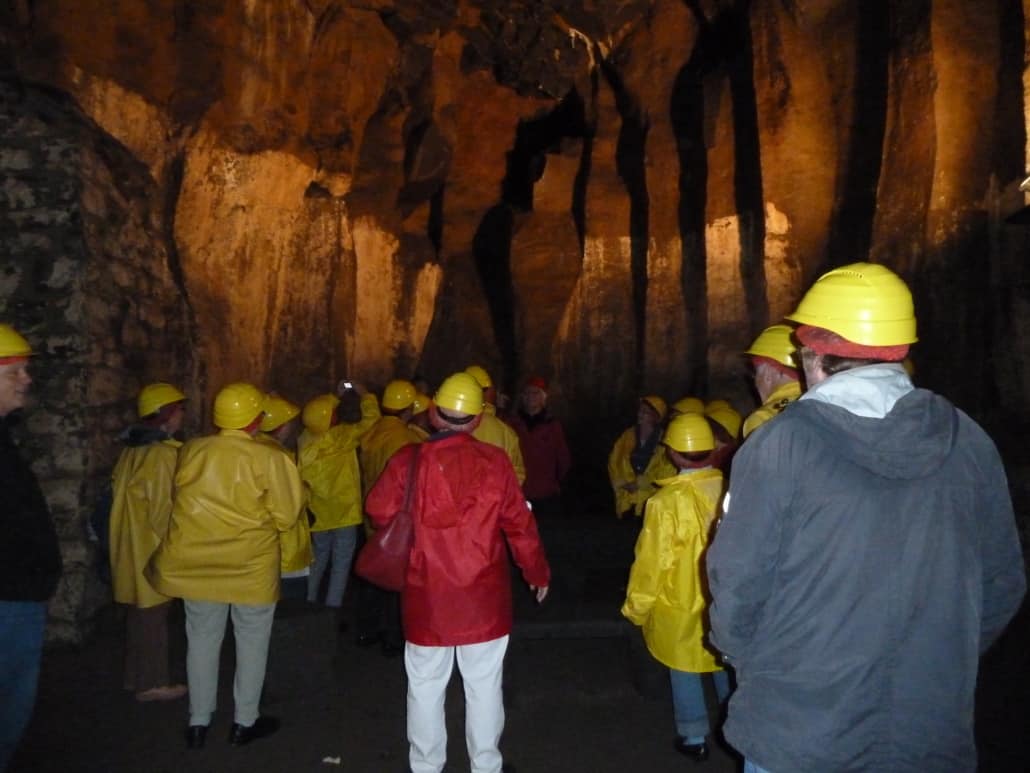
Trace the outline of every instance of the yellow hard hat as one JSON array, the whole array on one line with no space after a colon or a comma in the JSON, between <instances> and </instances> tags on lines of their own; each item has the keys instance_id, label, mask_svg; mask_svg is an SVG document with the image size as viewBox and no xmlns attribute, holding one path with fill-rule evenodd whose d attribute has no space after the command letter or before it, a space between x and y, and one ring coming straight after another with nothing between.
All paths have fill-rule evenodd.
<instances>
[{"instance_id":1,"label":"yellow hard hat","mask_svg":"<svg viewBox=\"0 0 1030 773\"><path fill-rule=\"evenodd\" d=\"M662 441L665 445L676 451L687 453L711 451L715 448L714 436L706 418L702 415L697 413L687 413L674 417L666 429Z\"/></svg>"},{"instance_id":2,"label":"yellow hard hat","mask_svg":"<svg viewBox=\"0 0 1030 773\"><path fill-rule=\"evenodd\" d=\"M798 364L794 357L797 348L793 338L793 328L783 324L777 324L763 330L744 354L768 358L792 368L797 368Z\"/></svg>"},{"instance_id":3,"label":"yellow hard hat","mask_svg":"<svg viewBox=\"0 0 1030 773\"><path fill-rule=\"evenodd\" d=\"M705 415L723 427L732 438L737 438L740 431L743 420L740 413L727 404L707 409Z\"/></svg>"},{"instance_id":4,"label":"yellow hard hat","mask_svg":"<svg viewBox=\"0 0 1030 773\"><path fill-rule=\"evenodd\" d=\"M855 263L830 271L819 278L800 301L796 310L786 318L795 322L828 330L851 342L866 346L892 346L916 343L916 322L912 297L908 287L898 275L882 265L867 263Z\"/></svg>"},{"instance_id":5,"label":"yellow hard hat","mask_svg":"<svg viewBox=\"0 0 1030 773\"><path fill-rule=\"evenodd\" d=\"M340 401L334 394L327 393L311 399L303 408L302 421L305 427L312 432L321 434L327 431L331 425L333 416Z\"/></svg>"},{"instance_id":6,"label":"yellow hard hat","mask_svg":"<svg viewBox=\"0 0 1030 773\"><path fill-rule=\"evenodd\" d=\"M705 407L705 412L707 413L718 408L732 408L732 405L726 399L713 399L708 402Z\"/></svg>"},{"instance_id":7,"label":"yellow hard hat","mask_svg":"<svg viewBox=\"0 0 1030 773\"><path fill-rule=\"evenodd\" d=\"M0 324L0 358L23 357L27 357L33 354L31 347L26 339L17 332L14 328L7 324Z\"/></svg>"},{"instance_id":8,"label":"yellow hard hat","mask_svg":"<svg viewBox=\"0 0 1030 773\"><path fill-rule=\"evenodd\" d=\"M667 404L662 397L654 395L642 397L640 401L646 404L658 413L659 421L665 418L667 411Z\"/></svg>"},{"instance_id":9,"label":"yellow hard hat","mask_svg":"<svg viewBox=\"0 0 1030 773\"><path fill-rule=\"evenodd\" d=\"M165 406L174 403L186 400L186 396L173 385L163 382L157 382L144 386L138 395L137 412L140 418L148 416L155 413Z\"/></svg>"},{"instance_id":10,"label":"yellow hard hat","mask_svg":"<svg viewBox=\"0 0 1030 773\"><path fill-rule=\"evenodd\" d=\"M414 386L411 382L404 380L392 380L386 387L383 392L382 403L383 408L400 411L410 406L416 395L416 390Z\"/></svg>"},{"instance_id":11,"label":"yellow hard hat","mask_svg":"<svg viewBox=\"0 0 1030 773\"><path fill-rule=\"evenodd\" d=\"M677 400L672 406L672 410L677 413L704 413L705 405L701 399L693 396L688 396Z\"/></svg>"},{"instance_id":12,"label":"yellow hard hat","mask_svg":"<svg viewBox=\"0 0 1030 773\"><path fill-rule=\"evenodd\" d=\"M265 415L259 428L265 432L271 432L285 424L297 416L300 412L300 408L286 399L274 394L270 394L266 397L265 408Z\"/></svg>"},{"instance_id":13,"label":"yellow hard hat","mask_svg":"<svg viewBox=\"0 0 1030 773\"><path fill-rule=\"evenodd\" d=\"M245 382L236 382L223 387L215 397L214 406L214 422L216 426L225 429L241 429L247 427L263 412L265 399L263 393L253 385Z\"/></svg>"},{"instance_id":14,"label":"yellow hard hat","mask_svg":"<svg viewBox=\"0 0 1030 773\"><path fill-rule=\"evenodd\" d=\"M483 367L474 364L469 366L465 369L465 373L471 375L482 389L486 389L493 386L492 381L488 373Z\"/></svg>"},{"instance_id":15,"label":"yellow hard hat","mask_svg":"<svg viewBox=\"0 0 1030 773\"><path fill-rule=\"evenodd\" d=\"M423 393L417 392L412 402L412 406L413 414L419 414L427 410L431 402L431 398Z\"/></svg>"},{"instance_id":16,"label":"yellow hard hat","mask_svg":"<svg viewBox=\"0 0 1030 773\"><path fill-rule=\"evenodd\" d=\"M433 399L435 405L446 410L467 415L479 415L483 410L483 399L482 388L474 375L467 371L454 374L445 379L438 389Z\"/></svg>"}]
</instances>

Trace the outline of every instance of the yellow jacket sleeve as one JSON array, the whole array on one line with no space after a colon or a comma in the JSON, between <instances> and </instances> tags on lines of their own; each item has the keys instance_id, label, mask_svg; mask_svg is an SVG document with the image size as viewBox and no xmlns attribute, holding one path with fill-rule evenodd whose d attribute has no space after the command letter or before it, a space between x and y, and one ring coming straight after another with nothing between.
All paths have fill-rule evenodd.
<instances>
[{"instance_id":1,"label":"yellow jacket sleeve","mask_svg":"<svg viewBox=\"0 0 1030 773\"><path fill-rule=\"evenodd\" d=\"M280 532L280 550L281 554L280 569L283 574L298 572L310 566L313 561L313 556L308 519L305 512L311 489L302 481L302 501L298 516L293 526L287 530ZM254 439L286 455L289 460L295 464L293 453L272 436L265 433L258 433Z\"/></svg>"}]
</instances>

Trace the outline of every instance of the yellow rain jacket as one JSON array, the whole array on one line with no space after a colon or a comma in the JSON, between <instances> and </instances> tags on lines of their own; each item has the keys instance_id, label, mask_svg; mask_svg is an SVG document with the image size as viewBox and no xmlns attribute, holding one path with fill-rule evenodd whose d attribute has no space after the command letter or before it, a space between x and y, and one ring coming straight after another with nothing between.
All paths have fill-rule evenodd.
<instances>
[{"instance_id":1,"label":"yellow rain jacket","mask_svg":"<svg viewBox=\"0 0 1030 773\"><path fill-rule=\"evenodd\" d=\"M696 674L721 670L716 654L705 646L705 612L708 596L702 557L724 488L722 472L714 468L702 468L659 481L661 489L648 500L642 530L638 539L622 614L635 625L641 626L648 649L657 660L671 668Z\"/></svg>"},{"instance_id":2,"label":"yellow rain jacket","mask_svg":"<svg viewBox=\"0 0 1030 773\"><path fill-rule=\"evenodd\" d=\"M182 444L172 438L143 445L123 449L112 474L113 497L109 525L111 574L114 601L142 608L152 607L167 602L170 598L156 591L144 576L144 568L166 534L172 509L173 481L178 451Z\"/></svg>"},{"instance_id":3,"label":"yellow rain jacket","mask_svg":"<svg viewBox=\"0 0 1030 773\"><path fill-rule=\"evenodd\" d=\"M279 533L280 545L280 570L283 575L300 572L310 567L314 560L310 534L310 528L305 511L309 495L309 490L305 485L302 496L302 504L296 523L291 529ZM295 464L294 454L269 433L260 432L253 438L258 442L278 450L286 455Z\"/></svg>"},{"instance_id":4,"label":"yellow rain jacket","mask_svg":"<svg viewBox=\"0 0 1030 773\"><path fill-rule=\"evenodd\" d=\"M356 423L342 422L331 427L327 432L316 435L305 429L298 441L300 474L310 488L311 496L308 508L316 517L310 531L323 531L362 524L362 505L361 472L359 467L357 450L363 438L381 417L375 395L367 394L361 397L361 420Z\"/></svg>"},{"instance_id":5,"label":"yellow rain jacket","mask_svg":"<svg viewBox=\"0 0 1030 773\"><path fill-rule=\"evenodd\" d=\"M631 455L636 445L636 427L632 426L623 432L614 445L608 459L608 473L615 497L617 517L621 518L626 511L632 507L635 516L642 516L645 502L656 490L656 481L676 474L676 469L668 459L661 441L657 443L653 455L642 475L637 475L631 463ZM637 491L633 492L625 490L621 486L636 481Z\"/></svg>"},{"instance_id":6,"label":"yellow rain jacket","mask_svg":"<svg viewBox=\"0 0 1030 773\"><path fill-rule=\"evenodd\" d=\"M256 441L242 430L227 430L188 442L181 448L175 478L175 493L168 535L149 562L145 575L160 593L185 599L236 604L261 605L274 603L278 597L280 570L279 532L293 528L303 503L302 484L295 465L283 453Z\"/></svg>"},{"instance_id":7,"label":"yellow rain jacket","mask_svg":"<svg viewBox=\"0 0 1030 773\"><path fill-rule=\"evenodd\" d=\"M772 393L763 404L749 415L743 425L743 437L745 438L757 428L776 416L789 404L797 400L801 395L801 382L793 381L782 384Z\"/></svg>"},{"instance_id":8,"label":"yellow rain jacket","mask_svg":"<svg viewBox=\"0 0 1030 773\"><path fill-rule=\"evenodd\" d=\"M472 434L476 439L498 447L505 451L511 461L520 486L524 483L526 475L524 462L518 437L514 429L494 415L493 411L484 410L480 423ZM488 403L486 408L493 408Z\"/></svg>"},{"instance_id":9,"label":"yellow rain jacket","mask_svg":"<svg viewBox=\"0 0 1030 773\"><path fill-rule=\"evenodd\" d=\"M396 416L388 415L382 417L361 440L360 456L363 490L365 496L370 491L389 461L396 452L405 446L421 442L419 437L406 423Z\"/></svg>"}]
</instances>

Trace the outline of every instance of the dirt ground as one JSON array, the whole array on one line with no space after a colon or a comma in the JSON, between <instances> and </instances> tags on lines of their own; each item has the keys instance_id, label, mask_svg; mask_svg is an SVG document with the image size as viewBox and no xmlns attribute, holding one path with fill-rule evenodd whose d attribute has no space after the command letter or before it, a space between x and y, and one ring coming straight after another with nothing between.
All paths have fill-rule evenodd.
<instances>
[{"instance_id":1,"label":"dirt ground","mask_svg":"<svg viewBox=\"0 0 1030 773\"><path fill-rule=\"evenodd\" d=\"M139 704L121 688L122 621L114 608L103 615L95 637L83 649L46 652L35 715L11 768L12 773L158 773L175 771L218 772L402 773L406 768L404 663L373 648L358 648L351 633L338 634L333 612L289 599L279 604L272 642L262 711L283 720L279 733L245 747L231 748L226 741L231 719L231 637L226 637L218 709L204 750L186 750L182 735L187 717L187 702ZM666 677L641 648L634 632L618 616L634 532L610 518L573 518L543 530L556 570L552 598L541 608L534 607L527 592L516 586L516 622L505 673L507 722L501 750L518 773L670 773L687 770L724 773L741 770L733 753L716 746L709 761L699 766L673 751L674 730ZM1028 771L1026 745L1030 627L1026 611L984 663L977 708L982 772ZM448 696L449 772L469 771L463 736L463 699L459 680L453 679ZM182 669L184 647L178 610L173 656Z\"/></svg>"}]
</instances>

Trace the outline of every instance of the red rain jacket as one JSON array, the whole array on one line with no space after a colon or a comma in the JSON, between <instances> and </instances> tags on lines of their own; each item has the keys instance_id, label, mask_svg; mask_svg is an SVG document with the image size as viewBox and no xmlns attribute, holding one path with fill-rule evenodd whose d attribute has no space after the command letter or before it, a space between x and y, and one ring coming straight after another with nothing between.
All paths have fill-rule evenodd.
<instances>
[{"instance_id":1,"label":"red rain jacket","mask_svg":"<svg viewBox=\"0 0 1030 773\"><path fill-rule=\"evenodd\" d=\"M526 477L522 487L526 497L532 500L560 495L561 482L571 467L571 458L561 423L555 418L548 416L537 421L528 423L521 414L515 414L509 422L518 435L526 471Z\"/></svg>"},{"instance_id":2,"label":"red rain jacket","mask_svg":"<svg viewBox=\"0 0 1030 773\"><path fill-rule=\"evenodd\" d=\"M386 525L403 505L411 454L420 449L412 508L415 536L401 605L406 640L424 646L454 646L489 641L510 633L512 624L511 582L505 537L528 585L549 586L550 571L532 514L526 504L511 464L504 451L462 433L438 433L419 446L405 446L393 456L366 499L366 511L376 529Z\"/></svg>"}]
</instances>

